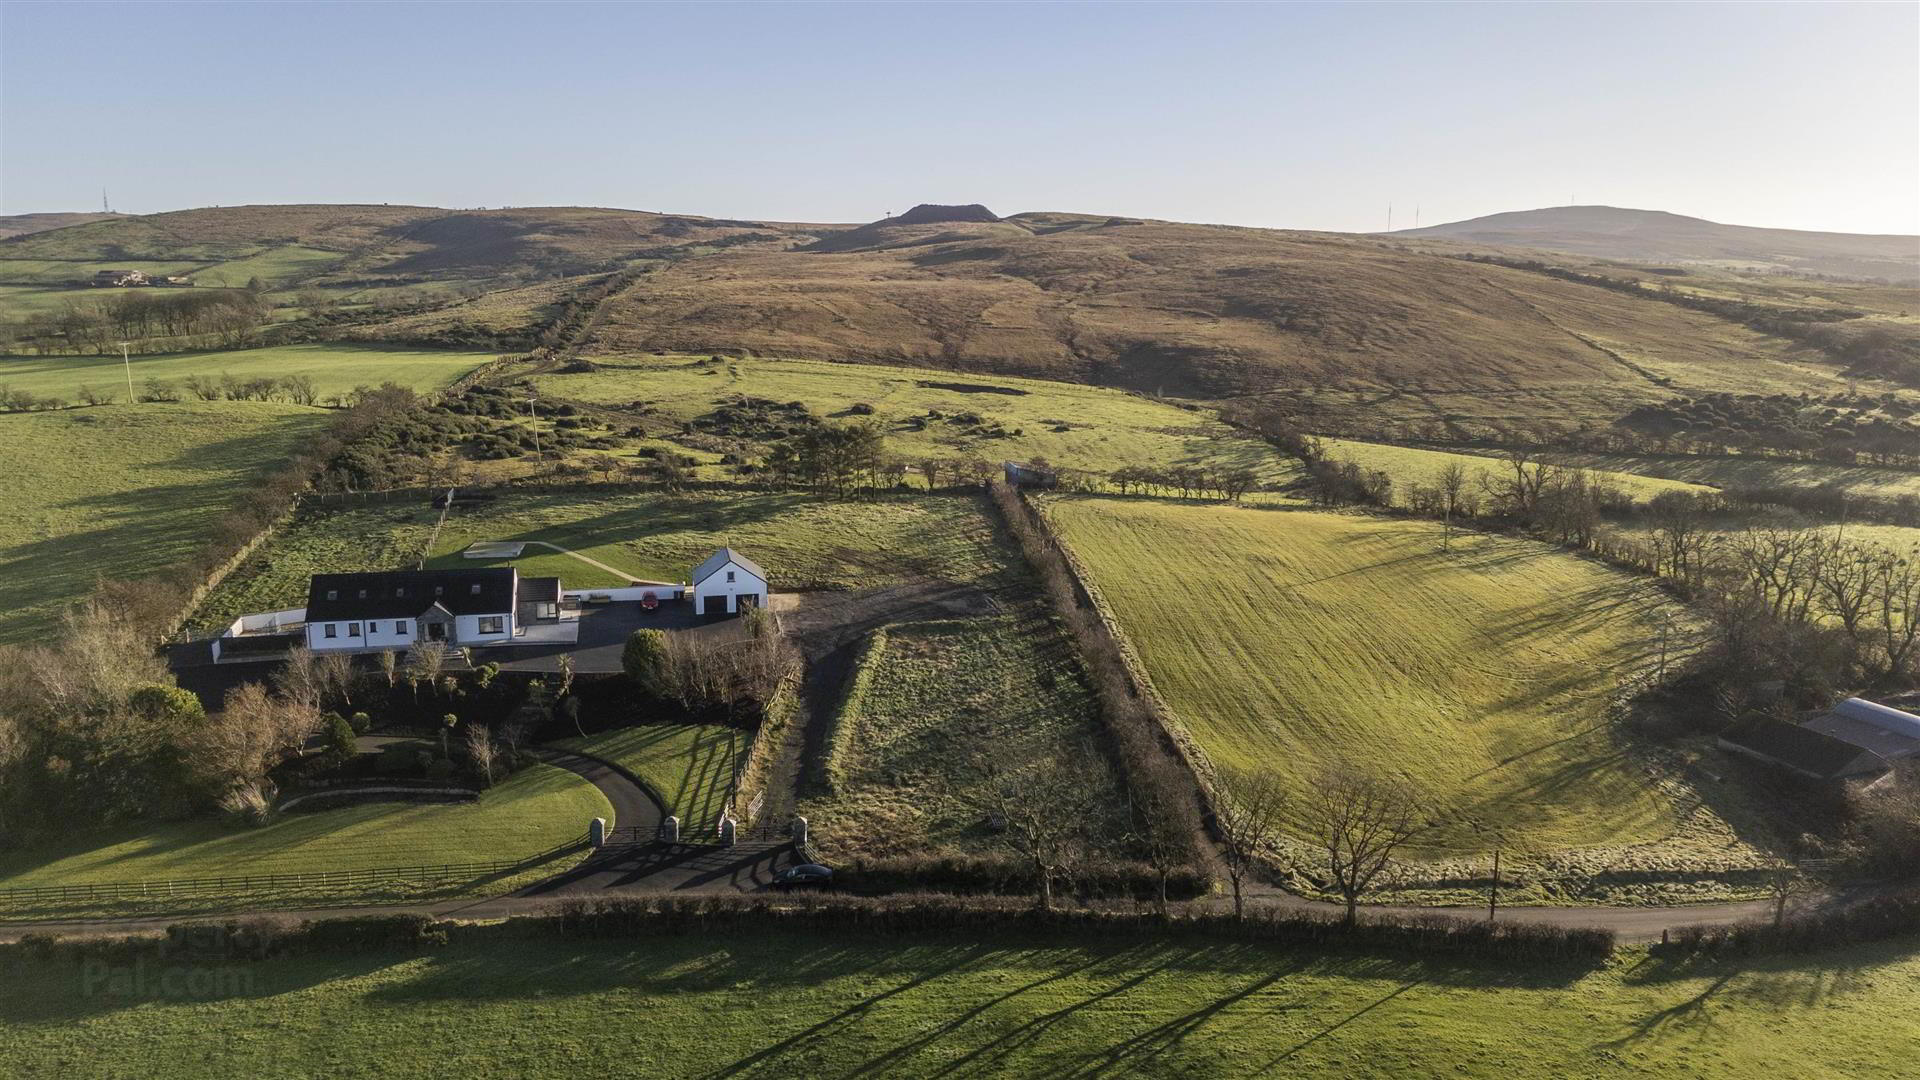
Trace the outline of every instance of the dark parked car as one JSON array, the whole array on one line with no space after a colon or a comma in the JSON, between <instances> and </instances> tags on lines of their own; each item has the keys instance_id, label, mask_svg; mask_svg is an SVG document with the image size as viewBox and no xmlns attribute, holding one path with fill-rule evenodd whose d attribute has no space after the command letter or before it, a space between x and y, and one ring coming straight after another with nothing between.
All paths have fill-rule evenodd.
<instances>
[{"instance_id":1,"label":"dark parked car","mask_svg":"<svg viewBox=\"0 0 1920 1080\"><path fill-rule=\"evenodd\" d=\"M776 875L772 882L773 888L788 889L803 887L821 887L831 884L834 872L826 866L810 863L792 866Z\"/></svg>"}]
</instances>

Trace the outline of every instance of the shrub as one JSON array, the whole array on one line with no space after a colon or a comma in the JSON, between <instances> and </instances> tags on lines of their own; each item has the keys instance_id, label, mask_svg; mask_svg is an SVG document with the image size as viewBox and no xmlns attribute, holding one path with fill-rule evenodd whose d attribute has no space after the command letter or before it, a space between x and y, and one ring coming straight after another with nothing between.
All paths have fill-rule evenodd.
<instances>
[{"instance_id":1,"label":"shrub","mask_svg":"<svg viewBox=\"0 0 1920 1080\"><path fill-rule=\"evenodd\" d=\"M1740 956L1785 952L1809 952L1881 940L1920 931L1920 889L1876 896L1845 907L1801 913L1778 921L1752 921L1728 925L1680 927L1665 936L1652 950L1656 955L1727 955Z\"/></svg>"}]
</instances>

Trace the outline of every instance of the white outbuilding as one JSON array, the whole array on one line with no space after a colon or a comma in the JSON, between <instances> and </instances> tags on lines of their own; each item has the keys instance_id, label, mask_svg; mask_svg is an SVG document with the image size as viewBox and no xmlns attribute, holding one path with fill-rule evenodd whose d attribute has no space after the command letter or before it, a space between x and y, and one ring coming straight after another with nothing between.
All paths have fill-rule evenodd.
<instances>
[{"instance_id":1,"label":"white outbuilding","mask_svg":"<svg viewBox=\"0 0 1920 1080\"><path fill-rule=\"evenodd\" d=\"M695 613L703 615L736 614L750 607L765 607L768 600L768 585L766 572L756 563L728 547L723 547L712 554L692 573L690 591Z\"/></svg>"}]
</instances>

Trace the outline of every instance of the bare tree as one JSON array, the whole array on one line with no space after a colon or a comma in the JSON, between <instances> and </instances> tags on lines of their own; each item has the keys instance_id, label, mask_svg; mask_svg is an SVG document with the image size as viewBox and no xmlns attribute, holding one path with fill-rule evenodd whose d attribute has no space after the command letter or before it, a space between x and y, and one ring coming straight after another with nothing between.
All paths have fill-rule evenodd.
<instances>
[{"instance_id":1,"label":"bare tree","mask_svg":"<svg viewBox=\"0 0 1920 1080\"><path fill-rule=\"evenodd\" d=\"M343 651L330 651L319 654L318 666L325 695L338 700L344 706L350 708L352 704L352 692L358 676L354 668L351 655Z\"/></svg>"},{"instance_id":2,"label":"bare tree","mask_svg":"<svg viewBox=\"0 0 1920 1080\"><path fill-rule=\"evenodd\" d=\"M482 778L485 786L490 787L494 784L494 773L498 749L491 732L484 724L470 723L466 729L464 749L469 762Z\"/></svg>"},{"instance_id":3,"label":"bare tree","mask_svg":"<svg viewBox=\"0 0 1920 1080\"><path fill-rule=\"evenodd\" d=\"M1224 864L1233 894L1235 919L1243 918L1243 889L1245 881L1278 828L1286 803L1284 792L1274 778L1268 777L1235 788L1217 801L1216 821Z\"/></svg>"},{"instance_id":4,"label":"bare tree","mask_svg":"<svg viewBox=\"0 0 1920 1080\"><path fill-rule=\"evenodd\" d=\"M983 812L1000 830L1000 840L1029 866L1036 878L1036 904L1044 911L1052 907L1056 883L1069 875L1087 853L1087 817L1096 810L1090 789L1074 762L1088 759L1071 753L1035 758L1019 753L1015 746L1004 744L975 758L964 781L952 793L957 800Z\"/></svg>"},{"instance_id":5,"label":"bare tree","mask_svg":"<svg viewBox=\"0 0 1920 1080\"><path fill-rule=\"evenodd\" d=\"M1323 771L1306 806L1308 824L1325 854L1327 874L1346 905L1345 922L1356 922L1359 900L1379 884L1393 863L1394 853L1423 828L1413 794L1401 784L1369 777L1343 765Z\"/></svg>"},{"instance_id":6,"label":"bare tree","mask_svg":"<svg viewBox=\"0 0 1920 1080\"><path fill-rule=\"evenodd\" d=\"M395 650L385 649L379 655L379 666L388 686L391 690L397 683L398 669L398 656Z\"/></svg>"},{"instance_id":7,"label":"bare tree","mask_svg":"<svg viewBox=\"0 0 1920 1080\"><path fill-rule=\"evenodd\" d=\"M417 639L407 650L404 670L405 675L417 699L418 685L423 681L436 690L445 665L445 651L437 644Z\"/></svg>"},{"instance_id":8,"label":"bare tree","mask_svg":"<svg viewBox=\"0 0 1920 1080\"><path fill-rule=\"evenodd\" d=\"M1451 542L1455 529L1455 522L1465 509L1467 494L1467 473L1463 464L1457 461L1451 461L1440 469L1435 479L1436 500L1442 521L1443 550L1450 550Z\"/></svg>"},{"instance_id":9,"label":"bare tree","mask_svg":"<svg viewBox=\"0 0 1920 1080\"><path fill-rule=\"evenodd\" d=\"M311 707L318 707L325 696L327 675L322 671L321 656L302 644L290 650L285 663L274 676L275 687L287 699Z\"/></svg>"}]
</instances>

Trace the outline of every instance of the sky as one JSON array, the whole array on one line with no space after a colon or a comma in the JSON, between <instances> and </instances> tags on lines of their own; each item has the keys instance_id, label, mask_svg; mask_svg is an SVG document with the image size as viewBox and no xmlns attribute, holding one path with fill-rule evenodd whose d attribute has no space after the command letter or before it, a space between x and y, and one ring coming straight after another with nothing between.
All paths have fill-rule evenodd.
<instances>
[{"instance_id":1,"label":"sky","mask_svg":"<svg viewBox=\"0 0 1920 1080\"><path fill-rule=\"evenodd\" d=\"M235 203L388 202L454 207L592 205L767 220L865 222L922 202L981 202L999 213L1054 210L1291 228L1372 231L1426 225L1502 211L1578 203L1665 210L1737 224L1857 232L1920 233L1920 4L870 3L40 3L0 2L0 213L98 209L103 185L115 210L137 213Z\"/></svg>"}]
</instances>

